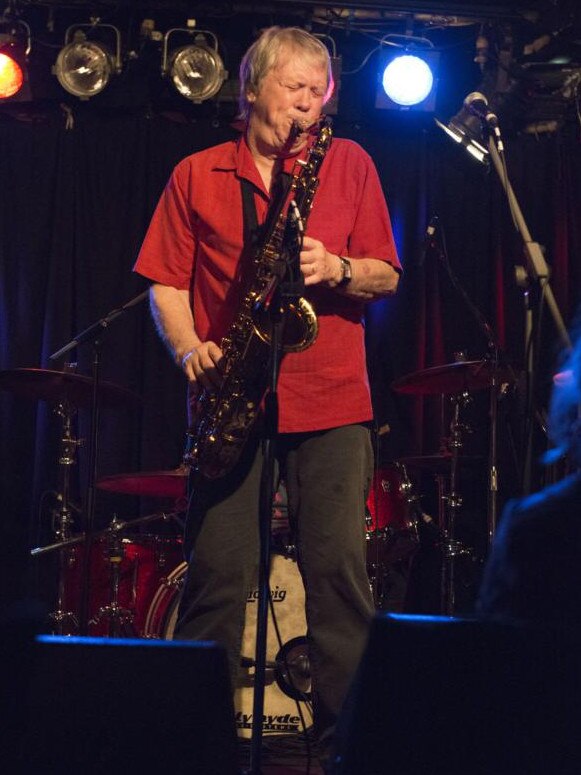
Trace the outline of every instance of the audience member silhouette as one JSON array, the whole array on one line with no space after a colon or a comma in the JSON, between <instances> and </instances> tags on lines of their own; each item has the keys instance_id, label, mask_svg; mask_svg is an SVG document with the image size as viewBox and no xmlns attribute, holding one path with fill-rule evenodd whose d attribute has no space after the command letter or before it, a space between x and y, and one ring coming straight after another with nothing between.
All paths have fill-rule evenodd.
<instances>
[{"instance_id":1,"label":"audience member silhouette","mask_svg":"<svg viewBox=\"0 0 581 775\"><path fill-rule=\"evenodd\" d=\"M554 379L549 411L549 434L554 447L546 457L548 463L565 457L572 472L559 482L529 496L509 501L504 509L483 576L477 607L480 613L490 616L528 621L577 625L581 623L581 320L574 345L562 369Z\"/></svg>"}]
</instances>

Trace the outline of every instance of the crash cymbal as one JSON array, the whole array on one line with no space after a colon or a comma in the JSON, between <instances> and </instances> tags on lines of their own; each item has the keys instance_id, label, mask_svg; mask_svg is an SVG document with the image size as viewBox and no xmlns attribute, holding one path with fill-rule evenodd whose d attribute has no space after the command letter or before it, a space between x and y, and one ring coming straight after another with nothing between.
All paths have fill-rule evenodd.
<instances>
[{"instance_id":1,"label":"crash cymbal","mask_svg":"<svg viewBox=\"0 0 581 775\"><path fill-rule=\"evenodd\" d=\"M66 402L78 407L85 407L90 405L92 398L93 382L92 378L74 373L35 368L19 368L0 372L0 389L10 391L22 397L34 400L42 400L56 403L61 402ZM140 397L131 391L107 381L100 381L99 386L100 400L109 405L123 405L140 401Z\"/></svg>"},{"instance_id":2,"label":"crash cymbal","mask_svg":"<svg viewBox=\"0 0 581 775\"><path fill-rule=\"evenodd\" d=\"M464 391L484 389L491 386L494 366L490 361L483 360L479 361L462 361L424 369L404 376L394 381L391 386L397 392L409 394L424 395L448 393L460 393ZM512 382L513 378L507 367L501 367L498 371L498 378L500 382Z\"/></svg>"},{"instance_id":3,"label":"crash cymbal","mask_svg":"<svg viewBox=\"0 0 581 775\"><path fill-rule=\"evenodd\" d=\"M189 470L185 465L172 470L149 471L130 473L124 473L101 478L96 483L96 488L116 493L142 496L177 499L185 496L187 479Z\"/></svg>"},{"instance_id":4,"label":"crash cymbal","mask_svg":"<svg viewBox=\"0 0 581 775\"><path fill-rule=\"evenodd\" d=\"M449 470L451 463L452 456L447 453L443 454L405 457L398 459L400 463L408 467L440 472L441 471L445 472ZM472 465L483 460L482 456L472 455L458 455L458 466Z\"/></svg>"}]
</instances>

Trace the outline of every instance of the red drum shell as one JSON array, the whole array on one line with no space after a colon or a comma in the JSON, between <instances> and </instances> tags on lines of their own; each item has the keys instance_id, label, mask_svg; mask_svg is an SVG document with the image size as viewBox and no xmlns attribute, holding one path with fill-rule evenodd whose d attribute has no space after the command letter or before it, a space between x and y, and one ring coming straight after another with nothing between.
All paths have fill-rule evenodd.
<instances>
[{"instance_id":1,"label":"red drum shell","mask_svg":"<svg viewBox=\"0 0 581 775\"><path fill-rule=\"evenodd\" d=\"M376 470L366 505L370 514L370 524L368 524L368 532L390 528L394 530L403 530L410 527L409 483L404 470L395 464Z\"/></svg>"},{"instance_id":2,"label":"red drum shell","mask_svg":"<svg viewBox=\"0 0 581 775\"><path fill-rule=\"evenodd\" d=\"M144 635L146 617L153 597L167 575L183 559L182 540L172 536L140 535L120 539L121 554L119 572L118 607L129 612L128 621L123 624L120 634L140 637ZM109 560L109 545L107 537L101 537L92 545L89 573L89 619L88 634L94 636L107 636L112 634L111 623L105 614L99 615L100 610L111 604L112 598L112 564ZM84 547L80 544L67 552L64 575L64 592L63 609L73 613L78 622L79 618L83 576Z\"/></svg>"}]
</instances>

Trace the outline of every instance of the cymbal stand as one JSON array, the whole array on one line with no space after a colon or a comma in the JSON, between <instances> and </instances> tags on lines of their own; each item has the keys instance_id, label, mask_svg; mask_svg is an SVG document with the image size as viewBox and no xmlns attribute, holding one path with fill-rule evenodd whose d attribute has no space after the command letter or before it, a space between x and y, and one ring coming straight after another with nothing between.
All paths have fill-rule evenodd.
<instances>
[{"instance_id":1,"label":"cymbal stand","mask_svg":"<svg viewBox=\"0 0 581 775\"><path fill-rule=\"evenodd\" d=\"M447 495L443 497L446 503L446 507L441 509L441 516L445 519L441 525L442 540L440 545L442 550L441 581L441 609L444 614L450 616L454 615L455 607L455 558L461 555L469 554L470 550L465 547L455 538L455 526L457 514L463 503L462 497L458 491L458 457L463 446L462 433L468 429L460 420L460 409L471 400L467 391L452 397L453 406L452 419L450 425L450 436L445 442L451 454L450 461L450 472L449 491Z\"/></svg>"},{"instance_id":2,"label":"cymbal stand","mask_svg":"<svg viewBox=\"0 0 581 775\"><path fill-rule=\"evenodd\" d=\"M101 607L89 621L89 625L95 625L104 619L108 621L108 637L125 637L129 634L133 634L132 625L134 616L131 610L120 607L119 602L119 589L121 564L125 555L125 550L121 536L121 531L125 523L121 523L115 514L106 532L107 544L105 551L105 555L109 564L111 599L107 605Z\"/></svg>"},{"instance_id":3,"label":"cymbal stand","mask_svg":"<svg viewBox=\"0 0 581 775\"><path fill-rule=\"evenodd\" d=\"M70 470L75 461L75 449L82 444L82 440L74 439L72 433L72 418L74 411L67 401L59 403L55 411L62 421L62 428L59 461L60 472L59 479L60 492L57 493L58 507L53 510L53 529L57 543L64 545L59 548L57 595L57 608L49 614L49 620L52 624L54 634L63 635L78 631L78 620L75 613L64 609L66 603L65 598L65 576L67 567L72 559L72 553L77 551L68 547L67 543L71 536L70 532L73 522L70 505Z\"/></svg>"}]
</instances>

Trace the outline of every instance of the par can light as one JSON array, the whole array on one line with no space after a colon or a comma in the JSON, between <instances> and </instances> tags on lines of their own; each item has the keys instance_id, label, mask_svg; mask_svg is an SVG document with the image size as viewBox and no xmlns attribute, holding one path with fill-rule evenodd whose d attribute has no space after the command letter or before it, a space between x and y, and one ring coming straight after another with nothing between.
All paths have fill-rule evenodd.
<instances>
[{"instance_id":1,"label":"par can light","mask_svg":"<svg viewBox=\"0 0 581 775\"><path fill-rule=\"evenodd\" d=\"M220 90L228 74L224 68L223 62L218 52L218 42L216 37L211 31L199 30L192 26L187 28L174 28L169 30L164 37L162 60L162 74L170 79L177 92L182 96L195 103L200 103L214 97ZM193 37L193 42L187 45L183 45L169 52L169 38L176 35Z\"/></svg>"},{"instance_id":2,"label":"par can light","mask_svg":"<svg viewBox=\"0 0 581 775\"><path fill-rule=\"evenodd\" d=\"M92 24L83 24L73 25L68 28L65 35L65 44L58 55L53 72L63 89L69 93L82 99L88 99L102 92L108 84L112 74L121 72L121 38L119 30L112 25L99 23L95 20ZM99 40L92 40L93 36L104 36L115 37L115 56L112 55L107 45Z\"/></svg>"},{"instance_id":3,"label":"par can light","mask_svg":"<svg viewBox=\"0 0 581 775\"><path fill-rule=\"evenodd\" d=\"M0 53L0 99L6 99L11 97L18 93L22 87L24 80L24 75L22 69L16 60L5 53Z\"/></svg>"},{"instance_id":4,"label":"par can light","mask_svg":"<svg viewBox=\"0 0 581 775\"><path fill-rule=\"evenodd\" d=\"M54 69L54 73L62 87L71 94L78 97L87 99L101 92L109 82L113 68L111 56L105 47L98 43L85 41L68 44L59 52Z\"/></svg>"}]
</instances>

